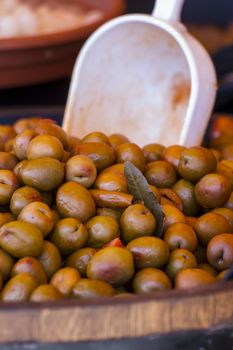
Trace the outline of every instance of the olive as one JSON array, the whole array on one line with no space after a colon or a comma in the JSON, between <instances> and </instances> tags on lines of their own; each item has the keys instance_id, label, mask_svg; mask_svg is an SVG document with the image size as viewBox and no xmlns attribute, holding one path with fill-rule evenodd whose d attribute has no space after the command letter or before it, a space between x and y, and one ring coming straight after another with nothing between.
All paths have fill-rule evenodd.
<instances>
[{"instance_id":1,"label":"olive","mask_svg":"<svg viewBox=\"0 0 233 350\"><path fill-rule=\"evenodd\" d=\"M55 272L50 281L50 284L54 286L60 293L66 297L70 296L73 289L73 288L80 279L81 277L78 271L75 269L71 267L64 267Z\"/></svg>"},{"instance_id":2,"label":"olive","mask_svg":"<svg viewBox=\"0 0 233 350\"><path fill-rule=\"evenodd\" d=\"M105 247L95 253L88 264L87 269L87 277L91 279L97 279L102 280L114 286L121 286L130 281L133 276L134 272L134 268L133 257L132 253L126 248L120 247Z\"/></svg>"},{"instance_id":3,"label":"olive","mask_svg":"<svg viewBox=\"0 0 233 350\"><path fill-rule=\"evenodd\" d=\"M109 145L110 143L108 137L103 133L99 131L94 131L96 132L92 132L84 136L84 137L81 141L82 143L97 142L104 143Z\"/></svg>"},{"instance_id":4,"label":"olive","mask_svg":"<svg viewBox=\"0 0 233 350\"><path fill-rule=\"evenodd\" d=\"M15 137L16 135L15 131L13 127L9 125L0 125L0 137L4 144L9 140Z\"/></svg>"},{"instance_id":5,"label":"olive","mask_svg":"<svg viewBox=\"0 0 233 350\"><path fill-rule=\"evenodd\" d=\"M21 258L27 256L38 257L41 253L43 245L43 236L40 230L34 225L26 222L20 221L13 221L3 225L0 229L0 245L2 249L3 249L11 255L16 258Z\"/></svg>"},{"instance_id":6,"label":"olive","mask_svg":"<svg viewBox=\"0 0 233 350\"><path fill-rule=\"evenodd\" d=\"M184 269L178 272L176 276L175 283L175 288L178 289L188 289L196 287L202 286L216 282L216 279L212 274L205 270L197 268L193 268L191 269Z\"/></svg>"},{"instance_id":7,"label":"olive","mask_svg":"<svg viewBox=\"0 0 233 350\"><path fill-rule=\"evenodd\" d=\"M119 175L124 175L124 163L120 163L118 164L114 164L101 171L100 174L111 173L115 173Z\"/></svg>"},{"instance_id":8,"label":"olive","mask_svg":"<svg viewBox=\"0 0 233 350\"><path fill-rule=\"evenodd\" d=\"M180 179L173 187L174 192L179 196L182 201L183 205L183 213L186 215L190 216L194 216L198 214L200 207L197 202L196 199L194 192L195 186L192 182L188 181L189 180Z\"/></svg>"},{"instance_id":9,"label":"olive","mask_svg":"<svg viewBox=\"0 0 233 350\"><path fill-rule=\"evenodd\" d=\"M28 162L28 160L24 159L26 160L23 160L17 163L18 164L14 167L13 172L16 176L20 185L24 185L23 181L22 180L21 172L24 165L25 166Z\"/></svg>"},{"instance_id":10,"label":"olive","mask_svg":"<svg viewBox=\"0 0 233 350\"><path fill-rule=\"evenodd\" d=\"M210 273L214 276L217 277L218 273L219 272L215 270L210 264L206 263L202 263L198 265L198 268L205 270Z\"/></svg>"},{"instance_id":11,"label":"olive","mask_svg":"<svg viewBox=\"0 0 233 350\"><path fill-rule=\"evenodd\" d=\"M122 214L120 221L120 227L122 235L122 239L127 243L132 240L139 237L152 235L155 230L156 225L156 221L154 217L150 211L142 204L133 204L126 209Z\"/></svg>"},{"instance_id":12,"label":"olive","mask_svg":"<svg viewBox=\"0 0 233 350\"><path fill-rule=\"evenodd\" d=\"M123 144L121 143L126 143L130 142L128 138L126 136L119 134L110 134L108 138L111 145L114 149L116 149L118 145Z\"/></svg>"},{"instance_id":13,"label":"olive","mask_svg":"<svg viewBox=\"0 0 233 350\"><path fill-rule=\"evenodd\" d=\"M14 153L13 151L13 147L15 139L12 139L8 140L4 146L3 152L4 151L10 153ZM1 149L1 145L0 143L0 147Z\"/></svg>"},{"instance_id":14,"label":"olive","mask_svg":"<svg viewBox=\"0 0 233 350\"><path fill-rule=\"evenodd\" d=\"M17 302L28 301L32 293L36 288L38 286L38 282L37 281L33 276L28 273L21 273L11 278L5 285L2 291L1 296L1 300L5 301L6 302Z\"/></svg>"},{"instance_id":15,"label":"olive","mask_svg":"<svg viewBox=\"0 0 233 350\"><path fill-rule=\"evenodd\" d=\"M224 207L228 208L232 210L233 210L233 193L232 191L228 200L224 205Z\"/></svg>"},{"instance_id":16,"label":"olive","mask_svg":"<svg viewBox=\"0 0 233 350\"><path fill-rule=\"evenodd\" d=\"M94 200L97 207L108 207L112 209L121 209L129 207L132 203L133 199L133 196L129 194L123 192L113 191L102 190L94 189L90 189L90 192Z\"/></svg>"},{"instance_id":17,"label":"olive","mask_svg":"<svg viewBox=\"0 0 233 350\"><path fill-rule=\"evenodd\" d=\"M42 202L36 202L36 201L28 204L22 209L18 216L18 220L21 220L35 225L35 226L39 228L43 235L45 237L51 232L55 224L54 219L54 215L52 211L47 204L46 204Z\"/></svg>"},{"instance_id":18,"label":"olive","mask_svg":"<svg viewBox=\"0 0 233 350\"><path fill-rule=\"evenodd\" d=\"M11 139L9 140L8 140L6 144L5 143L3 151L9 153L14 154L13 150L14 142L15 139ZM1 149L1 145L0 143L0 147Z\"/></svg>"},{"instance_id":19,"label":"olive","mask_svg":"<svg viewBox=\"0 0 233 350\"><path fill-rule=\"evenodd\" d=\"M169 188L160 188L159 191L161 197L160 198L160 203L161 205L168 204L174 206L179 209L179 210L183 212L183 203L179 196L173 190Z\"/></svg>"},{"instance_id":20,"label":"olive","mask_svg":"<svg viewBox=\"0 0 233 350\"><path fill-rule=\"evenodd\" d=\"M76 146L81 142L79 138L76 137L71 135L67 135L67 150L73 155L75 151Z\"/></svg>"},{"instance_id":21,"label":"olive","mask_svg":"<svg viewBox=\"0 0 233 350\"><path fill-rule=\"evenodd\" d=\"M42 197L39 191L38 191L32 187L27 186L23 186L23 187L18 188L12 195L10 202L10 208L12 213L17 217L23 208L27 206L29 203L42 201Z\"/></svg>"},{"instance_id":22,"label":"olive","mask_svg":"<svg viewBox=\"0 0 233 350\"><path fill-rule=\"evenodd\" d=\"M96 188L104 190L115 191L123 192L127 193L127 187L126 178L124 172L124 164L120 163L121 164L116 164L109 167L100 172L95 181L94 186Z\"/></svg>"},{"instance_id":23,"label":"olive","mask_svg":"<svg viewBox=\"0 0 233 350\"><path fill-rule=\"evenodd\" d=\"M55 245L48 241L44 241L41 253L38 258L38 259L43 267L47 277L49 281L51 277L62 265L62 260L61 255L58 249Z\"/></svg>"},{"instance_id":24,"label":"olive","mask_svg":"<svg viewBox=\"0 0 233 350\"><path fill-rule=\"evenodd\" d=\"M86 224L86 228L88 232L88 236L87 245L90 247L97 248L101 248L103 245L108 243L119 236L119 226L116 220L108 216L95 216L90 219Z\"/></svg>"},{"instance_id":25,"label":"olive","mask_svg":"<svg viewBox=\"0 0 233 350\"><path fill-rule=\"evenodd\" d=\"M134 292L139 294L150 293L155 293L161 291L168 290L172 288L172 285L170 280L168 276L163 271L156 268L144 268L136 273L133 280L132 284L133 290Z\"/></svg>"},{"instance_id":26,"label":"olive","mask_svg":"<svg viewBox=\"0 0 233 350\"><path fill-rule=\"evenodd\" d=\"M44 269L41 263L36 259L32 257L25 257L20 259L19 259L15 264L12 269L11 274L12 277L19 274L24 273L28 273L37 280L38 284L38 285L47 283L47 277L45 273Z\"/></svg>"},{"instance_id":27,"label":"olive","mask_svg":"<svg viewBox=\"0 0 233 350\"><path fill-rule=\"evenodd\" d=\"M186 223L186 219L184 214L177 208L171 205L167 204L166 205L162 205L162 210L165 216L163 228L164 229L164 233L172 224L179 223Z\"/></svg>"},{"instance_id":28,"label":"olive","mask_svg":"<svg viewBox=\"0 0 233 350\"><path fill-rule=\"evenodd\" d=\"M7 212L3 213L0 213L0 227L7 223L15 220L14 217L11 213Z\"/></svg>"},{"instance_id":29,"label":"olive","mask_svg":"<svg viewBox=\"0 0 233 350\"><path fill-rule=\"evenodd\" d=\"M162 159L168 162L178 171L178 169L180 158L182 153L185 149L185 147L180 145L173 145L166 148L165 148L162 154Z\"/></svg>"},{"instance_id":30,"label":"olive","mask_svg":"<svg viewBox=\"0 0 233 350\"><path fill-rule=\"evenodd\" d=\"M9 153L14 154L13 148L15 139L11 139L9 140L8 140L4 146L4 150L2 151Z\"/></svg>"},{"instance_id":31,"label":"olive","mask_svg":"<svg viewBox=\"0 0 233 350\"><path fill-rule=\"evenodd\" d=\"M7 141L7 142L4 146L4 147L3 151L9 153L14 154L13 150L14 140L15 139L11 139ZM0 142L0 150L1 148L1 140ZM18 159L17 160L18 162Z\"/></svg>"},{"instance_id":32,"label":"olive","mask_svg":"<svg viewBox=\"0 0 233 350\"><path fill-rule=\"evenodd\" d=\"M97 208L96 213L97 216L108 216L114 219L119 223L120 221L121 216L124 210L125 209L117 209L104 207L102 208Z\"/></svg>"},{"instance_id":33,"label":"olive","mask_svg":"<svg viewBox=\"0 0 233 350\"><path fill-rule=\"evenodd\" d=\"M85 299L90 298L109 297L115 295L116 293L115 289L108 283L104 281L92 279L93 280L87 279L80 279L73 288L72 295L73 298L80 298Z\"/></svg>"},{"instance_id":34,"label":"olive","mask_svg":"<svg viewBox=\"0 0 233 350\"><path fill-rule=\"evenodd\" d=\"M153 144L148 144L144 146L142 150L143 150L144 155L146 163L147 163L159 160L162 158L163 150L164 152L165 148L163 145L155 143L151 143Z\"/></svg>"},{"instance_id":35,"label":"olive","mask_svg":"<svg viewBox=\"0 0 233 350\"><path fill-rule=\"evenodd\" d=\"M231 185L227 178L219 174L208 174L202 178L195 186L195 196L198 203L205 208L209 208L209 209L217 207L224 205L229 198L231 194L232 188L231 190Z\"/></svg>"},{"instance_id":36,"label":"olive","mask_svg":"<svg viewBox=\"0 0 233 350\"><path fill-rule=\"evenodd\" d=\"M197 220L197 217L190 216L186 216L186 223L193 228L194 228L194 226Z\"/></svg>"},{"instance_id":37,"label":"olive","mask_svg":"<svg viewBox=\"0 0 233 350\"><path fill-rule=\"evenodd\" d=\"M61 185L64 179L64 167L62 163L54 158L44 157L45 158L32 159L23 164L20 170L20 177L25 185L33 187L41 191L51 191L55 189Z\"/></svg>"},{"instance_id":38,"label":"olive","mask_svg":"<svg viewBox=\"0 0 233 350\"><path fill-rule=\"evenodd\" d=\"M14 259L6 252L2 249L0 247L0 272L3 278L3 281L7 281L10 276L12 268L14 264Z\"/></svg>"},{"instance_id":39,"label":"olive","mask_svg":"<svg viewBox=\"0 0 233 350\"><path fill-rule=\"evenodd\" d=\"M161 239L157 237L141 237L133 240L126 246L132 253L134 258L134 262L136 269L142 269L148 267L153 267L158 268L163 267L166 263L168 259L169 255L169 250L167 244Z\"/></svg>"},{"instance_id":40,"label":"olive","mask_svg":"<svg viewBox=\"0 0 233 350\"><path fill-rule=\"evenodd\" d=\"M33 138L29 143L26 151L27 159L34 159L46 157L50 157L55 159L60 160L63 158L63 152L64 154L63 146L61 142L57 137L50 135L38 135Z\"/></svg>"},{"instance_id":41,"label":"olive","mask_svg":"<svg viewBox=\"0 0 233 350\"><path fill-rule=\"evenodd\" d=\"M143 152L140 147L135 144L136 143L126 142L128 143L123 143L119 145L116 149L116 162L119 163L123 163L127 161L128 161L132 162L135 166L143 172L145 168L145 160Z\"/></svg>"},{"instance_id":42,"label":"olive","mask_svg":"<svg viewBox=\"0 0 233 350\"><path fill-rule=\"evenodd\" d=\"M145 176L149 184L153 185L159 188L169 188L175 185L175 184L177 180L177 176L176 172L174 168L171 164L166 161L162 160L158 160L147 164L145 172Z\"/></svg>"},{"instance_id":43,"label":"olive","mask_svg":"<svg viewBox=\"0 0 233 350\"><path fill-rule=\"evenodd\" d=\"M221 233L210 240L207 247L207 258L209 263L216 269L221 271L227 269L233 265L233 235L229 233Z\"/></svg>"},{"instance_id":44,"label":"olive","mask_svg":"<svg viewBox=\"0 0 233 350\"><path fill-rule=\"evenodd\" d=\"M195 147L187 148L181 153L178 169L180 175L185 179L190 181L195 182L201 179L205 175L214 171L216 167L217 162L212 152L203 147L197 146Z\"/></svg>"},{"instance_id":45,"label":"olive","mask_svg":"<svg viewBox=\"0 0 233 350\"><path fill-rule=\"evenodd\" d=\"M87 241L88 237L88 233L86 228L84 224L82 224L80 220L75 218L66 218L58 221L53 231L49 237L50 241L58 248L62 255L66 255L70 254L76 250L83 247Z\"/></svg>"},{"instance_id":46,"label":"olive","mask_svg":"<svg viewBox=\"0 0 233 350\"><path fill-rule=\"evenodd\" d=\"M37 134L33 131L35 130L27 129L22 132L23 133L18 134L14 140L13 147L13 151L19 160L23 160L27 159L27 152L28 146L30 142L36 135Z\"/></svg>"},{"instance_id":47,"label":"olive","mask_svg":"<svg viewBox=\"0 0 233 350\"><path fill-rule=\"evenodd\" d=\"M65 264L66 266L75 268L80 274L83 277L87 277L86 272L88 263L96 252L95 248L85 247L80 249L79 249L71 254L72 255L69 255L65 261Z\"/></svg>"},{"instance_id":48,"label":"olive","mask_svg":"<svg viewBox=\"0 0 233 350\"><path fill-rule=\"evenodd\" d=\"M7 170L13 170L16 165L18 162L18 160L15 155L9 152L0 152L0 169Z\"/></svg>"},{"instance_id":49,"label":"olive","mask_svg":"<svg viewBox=\"0 0 233 350\"><path fill-rule=\"evenodd\" d=\"M233 188L233 161L227 160L221 160L217 165L216 173L221 175L225 177L229 182L231 184L232 190Z\"/></svg>"},{"instance_id":50,"label":"olive","mask_svg":"<svg viewBox=\"0 0 233 350\"><path fill-rule=\"evenodd\" d=\"M74 181L87 188L91 187L95 181L97 174L97 170L94 161L86 156L81 155L77 155L72 157L66 162L65 173L66 181Z\"/></svg>"},{"instance_id":51,"label":"olive","mask_svg":"<svg viewBox=\"0 0 233 350\"><path fill-rule=\"evenodd\" d=\"M63 296L53 285L49 284L43 284L39 286L32 292L32 293L30 297L30 301L35 302L43 302L54 301L63 299Z\"/></svg>"},{"instance_id":52,"label":"olive","mask_svg":"<svg viewBox=\"0 0 233 350\"><path fill-rule=\"evenodd\" d=\"M230 227L227 220L221 215L217 213L209 212L205 214L200 216L197 220L194 226L195 231L199 240L202 245L206 246L211 239L212 238L217 235L224 232L230 232Z\"/></svg>"},{"instance_id":53,"label":"olive","mask_svg":"<svg viewBox=\"0 0 233 350\"><path fill-rule=\"evenodd\" d=\"M15 153L13 151L13 147L15 139L12 139L8 140L4 146L4 147L3 151L9 153L13 153L11 154ZM1 148L1 140L0 142L0 150Z\"/></svg>"},{"instance_id":54,"label":"olive","mask_svg":"<svg viewBox=\"0 0 233 350\"><path fill-rule=\"evenodd\" d=\"M97 176L96 180L94 184L94 187L101 190L116 191L123 192L127 193L127 186L126 179L123 172L119 171L120 172L115 172L110 170L106 172L107 168Z\"/></svg>"},{"instance_id":55,"label":"olive","mask_svg":"<svg viewBox=\"0 0 233 350\"><path fill-rule=\"evenodd\" d=\"M221 215L228 221L229 227L229 232L233 233L233 210L229 209L230 208L218 207L220 208L216 208L211 211L214 213L216 213Z\"/></svg>"},{"instance_id":56,"label":"olive","mask_svg":"<svg viewBox=\"0 0 233 350\"><path fill-rule=\"evenodd\" d=\"M115 153L111 146L104 143L96 142L91 142L87 143L81 143L75 147L75 155L83 155L88 157L93 160L98 171L100 171L106 168L114 163L115 159Z\"/></svg>"},{"instance_id":57,"label":"olive","mask_svg":"<svg viewBox=\"0 0 233 350\"><path fill-rule=\"evenodd\" d=\"M22 118L18 120L14 123L13 127L16 133L19 134L29 129L32 130L35 128L38 122L41 118L37 117L32 117L30 118Z\"/></svg>"},{"instance_id":58,"label":"olive","mask_svg":"<svg viewBox=\"0 0 233 350\"><path fill-rule=\"evenodd\" d=\"M215 148L210 148L208 149L212 152L216 159L217 163L221 160L221 154L220 150L219 150Z\"/></svg>"},{"instance_id":59,"label":"olive","mask_svg":"<svg viewBox=\"0 0 233 350\"><path fill-rule=\"evenodd\" d=\"M83 186L75 182L70 181L70 182L65 183L58 189L56 197L56 203L59 213L64 217L71 217L76 218L83 222L88 220L95 215L96 210L95 203L89 191Z\"/></svg>"},{"instance_id":60,"label":"olive","mask_svg":"<svg viewBox=\"0 0 233 350\"><path fill-rule=\"evenodd\" d=\"M58 125L56 125L53 121L49 120L41 120L43 119L39 120L34 129L36 134L39 135L48 135L53 136L60 140L63 145L64 148L66 148L67 144L67 139L65 131Z\"/></svg>"},{"instance_id":61,"label":"olive","mask_svg":"<svg viewBox=\"0 0 233 350\"><path fill-rule=\"evenodd\" d=\"M19 186L18 181L16 176L12 171L8 170L1 170L0 168L0 206L3 206L9 204L11 197L13 193L18 187Z\"/></svg>"},{"instance_id":62,"label":"olive","mask_svg":"<svg viewBox=\"0 0 233 350\"><path fill-rule=\"evenodd\" d=\"M176 249L171 252L166 268L166 272L173 281L177 273L181 270L189 268L193 268L197 267L197 262L195 257L189 250L185 249Z\"/></svg>"},{"instance_id":63,"label":"olive","mask_svg":"<svg viewBox=\"0 0 233 350\"><path fill-rule=\"evenodd\" d=\"M182 223L176 223L169 226L164 235L164 240L167 244L170 250L172 250L180 248L186 249L192 252L193 252L197 249L198 245L198 241L194 229L190 226L186 224Z\"/></svg>"}]
</instances>

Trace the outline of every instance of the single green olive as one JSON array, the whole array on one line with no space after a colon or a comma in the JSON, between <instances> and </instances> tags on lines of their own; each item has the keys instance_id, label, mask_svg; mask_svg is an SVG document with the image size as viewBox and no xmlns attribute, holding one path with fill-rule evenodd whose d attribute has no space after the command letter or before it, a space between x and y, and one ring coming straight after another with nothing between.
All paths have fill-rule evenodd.
<instances>
[{"instance_id":1,"label":"single green olive","mask_svg":"<svg viewBox=\"0 0 233 350\"><path fill-rule=\"evenodd\" d=\"M37 281L31 274L27 273L21 273L11 278L5 285L2 291L1 296L1 300L7 302L18 302L27 301L29 300L32 293L36 288L38 286L38 282Z\"/></svg>"},{"instance_id":2,"label":"single green olive","mask_svg":"<svg viewBox=\"0 0 233 350\"><path fill-rule=\"evenodd\" d=\"M82 224L80 220L75 218L67 218L59 220L56 224L55 227L49 238L52 243L56 245L60 252L64 255L68 255L77 250L81 248L86 244L88 237L88 232L84 224Z\"/></svg>"},{"instance_id":3,"label":"single green olive","mask_svg":"<svg viewBox=\"0 0 233 350\"><path fill-rule=\"evenodd\" d=\"M80 279L73 288L71 297L77 299L87 299L91 298L108 297L113 296L116 294L116 290L108 283L107 282L93 279Z\"/></svg>"},{"instance_id":4,"label":"single green olive","mask_svg":"<svg viewBox=\"0 0 233 350\"><path fill-rule=\"evenodd\" d=\"M87 277L91 279L98 279L109 283L114 286L121 286L130 281L133 276L134 272L134 268L133 257L132 253L126 248L120 247L105 247L96 252L93 256L88 264L87 269Z\"/></svg>"},{"instance_id":5,"label":"single green olive","mask_svg":"<svg viewBox=\"0 0 233 350\"><path fill-rule=\"evenodd\" d=\"M2 249L3 249L13 257L18 258L22 258L28 256L37 257L41 254L43 245L43 236L40 230L33 224L21 221L13 221L3 225L0 229L0 245Z\"/></svg>"}]
</instances>

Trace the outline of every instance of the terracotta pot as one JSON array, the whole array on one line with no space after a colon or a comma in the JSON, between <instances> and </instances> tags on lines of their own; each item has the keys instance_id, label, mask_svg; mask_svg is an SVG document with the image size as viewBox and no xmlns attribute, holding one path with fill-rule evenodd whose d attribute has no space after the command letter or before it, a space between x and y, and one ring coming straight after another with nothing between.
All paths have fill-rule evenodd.
<instances>
[{"instance_id":1,"label":"terracotta pot","mask_svg":"<svg viewBox=\"0 0 233 350\"><path fill-rule=\"evenodd\" d=\"M84 4L91 9L101 10L104 14L98 20L73 30L69 30L53 34L2 39L0 39L0 88L7 88L35 84L49 81L61 78L70 75L76 58L79 51L86 38L103 23L112 18L124 12L124 0L66 0L69 2ZM64 0L57 0L57 2L64 3ZM34 0L29 1L36 2Z\"/></svg>"}]
</instances>

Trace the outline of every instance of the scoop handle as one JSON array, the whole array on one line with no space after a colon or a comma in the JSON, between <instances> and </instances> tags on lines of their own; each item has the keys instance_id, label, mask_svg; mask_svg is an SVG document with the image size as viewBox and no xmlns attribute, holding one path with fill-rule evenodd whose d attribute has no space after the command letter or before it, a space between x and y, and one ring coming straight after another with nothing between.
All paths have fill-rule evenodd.
<instances>
[{"instance_id":1,"label":"scoop handle","mask_svg":"<svg viewBox=\"0 0 233 350\"><path fill-rule=\"evenodd\" d=\"M182 8L184 3L184 0L157 0L154 7L152 14L154 17L168 21L175 22L180 22Z\"/></svg>"}]
</instances>

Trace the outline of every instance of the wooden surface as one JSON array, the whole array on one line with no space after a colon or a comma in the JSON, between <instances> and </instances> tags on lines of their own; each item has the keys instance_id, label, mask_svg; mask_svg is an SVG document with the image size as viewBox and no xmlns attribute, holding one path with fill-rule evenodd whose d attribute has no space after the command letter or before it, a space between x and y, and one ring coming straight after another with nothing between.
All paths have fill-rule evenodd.
<instances>
[{"instance_id":1,"label":"wooden surface","mask_svg":"<svg viewBox=\"0 0 233 350\"><path fill-rule=\"evenodd\" d=\"M178 332L223 329L227 327L233 327L233 282L222 284L220 283L201 290L187 292L183 291L173 291L152 296L146 296L126 298L117 298L101 299L93 301L71 301L40 304L31 304L27 303L15 304L2 303L0 309L0 343L25 342L40 342L44 343L94 341L100 340L130 338L163 335Z\"/></svg>"}]
</instances>

